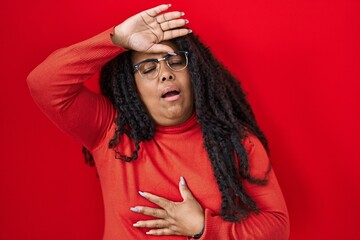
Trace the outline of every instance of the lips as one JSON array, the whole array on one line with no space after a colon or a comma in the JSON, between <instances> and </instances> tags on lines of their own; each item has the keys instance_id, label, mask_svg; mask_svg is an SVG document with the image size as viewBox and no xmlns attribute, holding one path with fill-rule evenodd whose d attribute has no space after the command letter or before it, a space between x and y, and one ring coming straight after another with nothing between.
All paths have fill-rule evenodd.
<instances>
[{"instance_id":1,"label":"lips","mask_svg":"<svg viewBox=\"0 0 360 240\"><path fill-rule=\"evenodd\" d=\"M180 93L179 89L178 89L174 87L167 87L162 91L161 98L169 98L180 94Z\"/></svg>"}]
</instances>

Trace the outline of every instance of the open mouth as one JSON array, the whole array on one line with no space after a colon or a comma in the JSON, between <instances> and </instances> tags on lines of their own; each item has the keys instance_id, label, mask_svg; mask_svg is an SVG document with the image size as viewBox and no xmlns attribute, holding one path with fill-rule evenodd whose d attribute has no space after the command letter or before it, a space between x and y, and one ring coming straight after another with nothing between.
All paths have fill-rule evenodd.
<instances>
[{"instance_id":1,"label":"open mouth","mask_svg":"<svg viewBox=\"0 0 360 240\"><path fill-rule=\"evenodd\" d=\"M181 98L181 93L178 87L174 86L169 86L165 88L164 88L162 92L161 99L162 99L167 102L171 102L176 101Z\"/></svg>"},{"instance_id":2,"label":"open mouth","mask_svg":"<svg viewBox=\"0 0 360 240\"><path fill-rule=\"evenodd\" d=\"M164 98L167 98L175 96L180 94L180 92L176 90L171 91L167 92L160 97Z\"/></svg>"}]
</instances>

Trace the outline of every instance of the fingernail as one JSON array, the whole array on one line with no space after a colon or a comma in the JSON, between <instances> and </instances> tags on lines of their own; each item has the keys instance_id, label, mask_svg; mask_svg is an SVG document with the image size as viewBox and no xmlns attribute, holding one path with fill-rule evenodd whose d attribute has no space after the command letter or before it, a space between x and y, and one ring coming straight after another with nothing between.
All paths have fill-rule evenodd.
<instances>
[{"instance_id":1,"label":"fingernail","mask_svg":"<svg viewBox=\"0 0 360 240\"><path fill-rule=\"evenodd\" d=\"M168 7L171 7L173 5L169 4L168 3Z\"/></svg>"},{"instance_id":2,"label":"fingernail","mask_svg":"<svg viewBox=\"0 0 360 240\"><path fill-rule=\"evenodd\" d=\"M188 33L192 33L192 30L190 29L188 29Z\"/></svg>"},{"instance_id":3,"label":"fingernail","mask_svg":"<svg viewBox=\"0 0 360 240\"><path fill-rule=\"evenodd\" d=\"M185 181L183 177L181 175L180 180L180 184L184 186L185 185Z\"/></svg>"},{"instance_id":4,"label":"fingernail","mask_svg":"<svg viewBox=\"0 0 360 240\"><path fill-rule=\"evenodd\" d=\"M145 193L140 191L137 192L143 197L145 197Z\"/></svg>"},{"instance_id":5,"label":"fingernail","mask_svg":"<svg viewBox=\"0 0 360 240\"><path fill-rule=\"evenodd\" d=\"M185 24L188 24L189 22L189 20L187 19L185 19Z\"/></svg>"},{"instance_id":6,"label":"fingernail","mask_svg":"<svg viewBox=\"0 0 360 240\"><path fill-rule=\"evenodd\" d=\"M183 12L181 12L181 16L184 16L186 14Z\"/></svg>"},{"instance_id":7,"label":"fingernail","mask_svg":"<svg viewBox=\"0 0 360 240\"><path fill-rule=\"evenodd\" d=\"M131 207L130 210L134 212L139 212L139 209L135 207Z\"/></svg>"},{"instance_id":8,"label":"fingernail","mask_svg":"<svg viewBox=\"0 0 360 240\"><path fill-rule=\"evenodd\" d=\"M152 231L148 231L147 233L146 231L146 234L151 235L152 233Z\"/></svg>"},{"instance_id":9,"label":"fingernail","mask_svg":"<svg viewBox=\"0 0 360 240\"><path fill-rule=\"evenodd\" d=\"M133 226L136 227L137 227L141 225L137 222L138 223L134 223Z\"/></svg>"}]
</instances>

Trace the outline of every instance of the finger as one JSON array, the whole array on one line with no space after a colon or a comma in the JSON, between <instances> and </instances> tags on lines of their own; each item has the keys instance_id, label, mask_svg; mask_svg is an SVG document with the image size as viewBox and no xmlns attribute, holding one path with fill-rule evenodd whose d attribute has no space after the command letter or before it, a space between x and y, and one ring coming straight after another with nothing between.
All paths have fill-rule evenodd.
<instances>
[{"instance_id":1,"label":"finger","mask_svg":"<svg viewBox=\"0 0 360 240\"><path fill-rule=\"evenodd\" d=\"M151 17L154 17L158 15L160 13L167 10L171 5L172 4L164 4L157 6L153 8L143 11Z\"/></svg>"},{"instance_id":2,"label":"finger","mask_svg":"<svg viewBox=\"0 0 360 240\"><path fill-rule=\"evenodd\" d=\"M172 20L177 19L185 15L185 13L183 12L176 11L172 12L169 12L159 15L156 17L156 21L159 23L161 23Z\"/></svg>"},{"instance_id":3,"label":"finger","mask_svg":"<svg viewBox=\"0 0 360 240\"><path fill-rule=\"evenodd\" d=\"M161 209L147 207L141 206L135 206L137 207L133 207L129 209L134 212L139 213L146 215L151 216L162 219L167 217L167 214L165 210Z\"/></svg>"},{"instance_id":4,"label":"finger","mask_svg":"<svg viewBox=\"0 0 360 240\"><path fill-rule=\"evenodd\" d=\"M162 229L153 229L147 232L146 233L146 234L151 235L159 235L157 236L162 235L179 235L179 234L175 232L170 229L166 228Z\"/></svg>"},{"instance_id":5,"label":"finger","mask_svg":"<svg viewBox=\"0 0 360 240\"><path fill-rule=\"evenodd\" d=\"M132 225L135 227L150 228L167 228L169 226L169 222L165 220L161 219L157 219L155 220L139 221Z\"/></svg>"},{"instance_id":6,"label":"finger","mask_svg":"<svg viewBox=\"0 0 360 240\"><path fill-rule=\"evenodd\" d=\"M163 41L164 41L179 37L184 36L192 32L192 30L184 28L179 29L169 30L164 32L164 36Z\"/></svg>"},{"instance_id":7,"label":"finger","mask_svg":"<svg viewBox=\"0 0 360 240\"><path fill-rule=\"evenodd\" d=\"M174 29L177 28L182 27L186 24L190 22L186 19L178 19L176 20L167 21L165 22L160 24L161 29L164 31L166 31L170 29Z\"/></svg>"},{"instance_id":8,"label":"finger","mask_svg":"<svg viewBox=\"0 0 360 240\"><path fill-rule=\"evenodd\" d=\"M189 199L193 199L193 196L191 192L187 186L187 185L184 178L182 177L180 177L179 187L180 193L183 199L185 200Z\"/></svg>"},{"instance_id":9,"label":"finger","mask_svg":"<svg viewBox=\"0 0 360 240\"><path fill-rule=\"evenodd\" d=\"M169 201L169 200L155 195L147 192L143 192L139 191L139 194L148 200L154 203L164 209L166 209L171 205L172 201Z\"/></svg>"}]
</instances>

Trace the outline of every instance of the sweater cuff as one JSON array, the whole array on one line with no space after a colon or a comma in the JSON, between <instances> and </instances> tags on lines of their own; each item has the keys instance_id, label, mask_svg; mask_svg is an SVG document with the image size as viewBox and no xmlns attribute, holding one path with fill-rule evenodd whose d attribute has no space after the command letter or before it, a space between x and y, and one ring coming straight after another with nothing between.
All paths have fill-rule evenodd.
<instances>
[{"instance_id":1,"label":"sweater cuff","mask_svg":"<svg viewBox=\"0 0 360 240\"><path fill-rule=\"evenodd\" d=\"M199 239L201 240L210 239L217 239L216 236L217 230L216 224L213 223L213 218L214 212L209 209L206 208L204 212L205 212L205 228L202 235Z\"/></svg>"}]
</instances>

